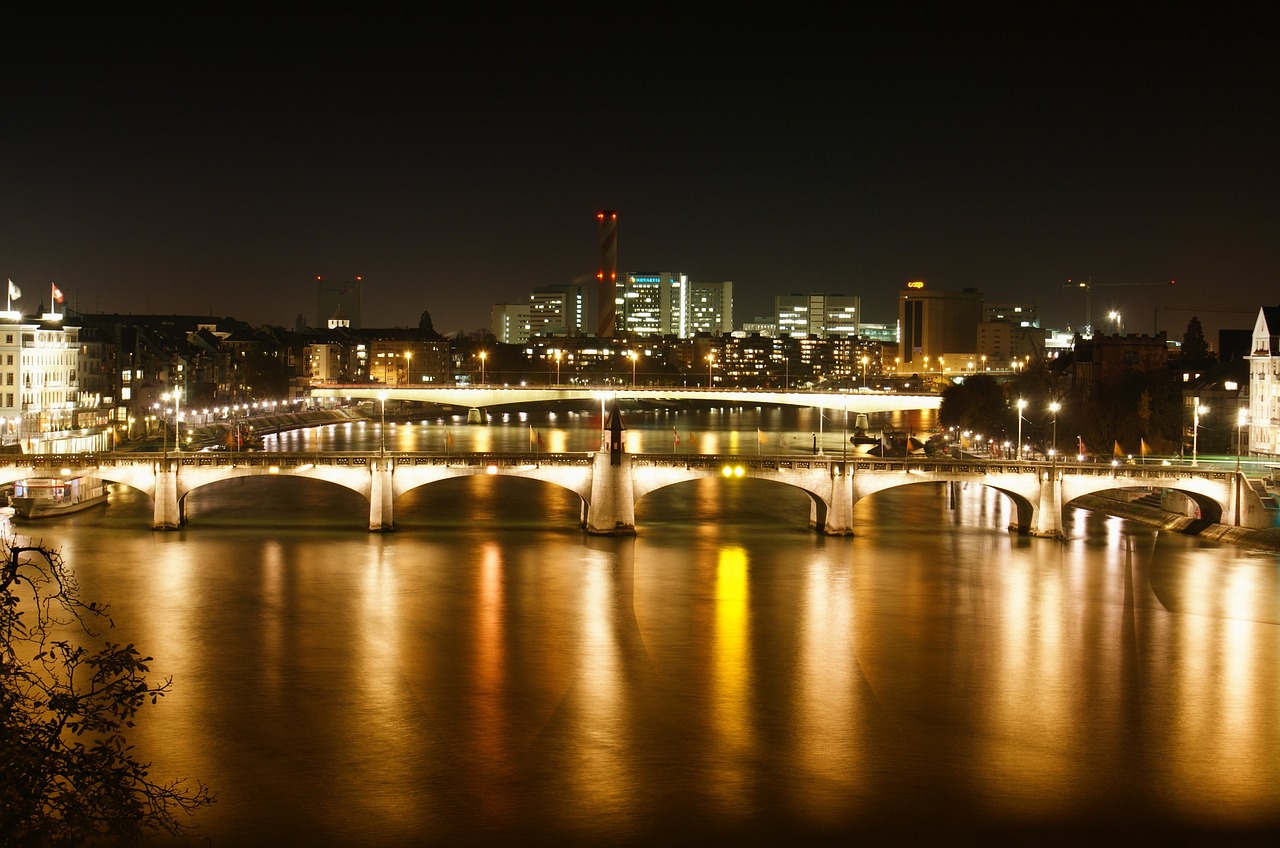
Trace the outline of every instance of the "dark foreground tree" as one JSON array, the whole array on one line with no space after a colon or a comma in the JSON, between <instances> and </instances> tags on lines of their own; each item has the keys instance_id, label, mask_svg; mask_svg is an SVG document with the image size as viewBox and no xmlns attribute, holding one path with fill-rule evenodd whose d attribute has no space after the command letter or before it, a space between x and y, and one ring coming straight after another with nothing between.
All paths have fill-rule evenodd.
<instances>
[{"instance_id":1,"label":"dark foreground tree","mask_svg":"<svg viewBox=\"0 0 1280 848\"><path fill-rule=\"evenodd\" d=\"M95 652L59 635L71 630L93 637L90 621L110 622L105 606L81 602L77 583L57 552L39 545L21 545L5 540L0 580L0 846L35 846L136 843L155 831L186 838L194 833L185 817L215 800L206 786L154 780L146 763L137 761L124 733L133 726L136 713L148 700L153 704L169 690L171 678L156 686L145 680L150 659L133 646L107 642Z\"/></svg>"},{"instance_id":2,"label":"dark foreground tree","mask_svg":"<svg viewBox=\"0 0 1280 848\"><path fill-rule=\"evenodd\" d=\"M1202 325L1198 317L1194 316L1189 320L1184 336L1181 351L1182 358L1190 360L1200 360L1208 358L1210 354L1209 348L1205 338Z\"/></svg>"}]
</instances>

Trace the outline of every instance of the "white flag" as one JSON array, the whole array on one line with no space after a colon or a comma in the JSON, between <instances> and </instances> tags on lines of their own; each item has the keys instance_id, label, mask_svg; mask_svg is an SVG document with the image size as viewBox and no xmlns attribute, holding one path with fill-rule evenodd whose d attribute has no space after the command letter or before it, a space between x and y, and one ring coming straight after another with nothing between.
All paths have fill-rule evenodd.
<instances>
[{"instance_id":1,"label":"white flag","mask_svg":"<svg viewBox=\"0 0 1280 848\"><path fill-rule=\"evenodd\" d=\"M10 278L8 281L8 297L11 299L19 299L21 296L21 291Z\"/></svg>"}]
</instances>

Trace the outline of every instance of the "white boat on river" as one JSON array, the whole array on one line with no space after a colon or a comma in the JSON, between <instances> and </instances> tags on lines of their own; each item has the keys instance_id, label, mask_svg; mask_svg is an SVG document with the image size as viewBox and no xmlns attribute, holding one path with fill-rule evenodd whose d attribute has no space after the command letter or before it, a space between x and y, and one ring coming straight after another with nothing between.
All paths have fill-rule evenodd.
<instances>
[{"instance_id":1,"label":"white boat on river","mask_svg":"<svg viewBox=\"0 0 1280 848\"><path fill-rule=\"evenodd\" d=\"M15 509L14 518L22 520L34 520L74 513L107 503L108 495L106 484L100 479L88 477L55 477L51 478L34 478L15 481L8 494L8 504Z\"/></svg>"}]
</instances>

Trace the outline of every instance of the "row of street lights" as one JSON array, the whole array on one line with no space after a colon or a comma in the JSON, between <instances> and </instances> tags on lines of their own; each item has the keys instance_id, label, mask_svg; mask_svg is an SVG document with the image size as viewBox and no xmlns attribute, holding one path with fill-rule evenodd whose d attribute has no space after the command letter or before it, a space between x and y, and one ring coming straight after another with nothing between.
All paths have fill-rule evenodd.
<instances>
[{"instance_id":1,"label":"row of street lights","mask_svg":"<svg viewBox=\"0 0 1280 848\"><path fill-rule=\"evenodd\" d=\"M1193 422L1192 467L1198 467L1198 433L1200 417L1208 413L1209 408L1201 404L1199 397L1194 397ZM1238 411L1236 426L1237 434L1236 471L1240 470L1240 459L1243 449L1243 428L1248 424L1248 410L1242 406ZM1022 460L1022 424L1025 410L1029 404L1027 400L1020 398L1016 402L1018 414L1018 437L1016 459ZM1048 452L1052 462L1056 454L1056 424L1057 414L1061 407L1060 402L1052 401L1048 408L1052 415L1052 439Z\"/></svg>"}]
</instances>

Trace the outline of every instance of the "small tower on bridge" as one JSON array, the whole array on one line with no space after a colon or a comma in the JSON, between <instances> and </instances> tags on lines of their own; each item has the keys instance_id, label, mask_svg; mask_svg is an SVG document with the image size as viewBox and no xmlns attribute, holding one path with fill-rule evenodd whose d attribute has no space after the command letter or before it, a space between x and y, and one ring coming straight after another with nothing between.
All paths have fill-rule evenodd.
<instances>
[{"instance_id":1,"label":"small tower on bridge","mask_svg":"<svg viewBox=\"0 0 1280 848\"><path fill-rule=\"evenodd\" d=\"M623 433L626 429L620 412L615 402L612 406L606 426L607 440L611 466L618 466L622 465L623 443Z\"/></svg>"}]
</instances>

